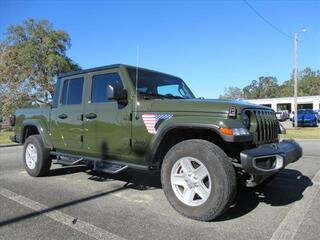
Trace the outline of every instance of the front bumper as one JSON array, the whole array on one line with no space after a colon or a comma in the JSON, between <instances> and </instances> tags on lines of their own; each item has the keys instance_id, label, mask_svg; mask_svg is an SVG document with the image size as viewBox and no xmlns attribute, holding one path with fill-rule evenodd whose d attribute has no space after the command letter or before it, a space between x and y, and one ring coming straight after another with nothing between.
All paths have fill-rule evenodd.
<instances>
[{"instance_id":1,"label":"front bumper","mask_svg":"<svg viewBox=\"0 0 320 240\"><path fill-rule=\"evenodd\" d=\"M284 140L280 143L274 144L267 144L259 146L259 147L242 151L240 155L242 168L248 173L252 175L267 176L273 175L283 168L289 164L298 160L302 155L302 148L293 140Z\"/></svg>"}]
</instances>

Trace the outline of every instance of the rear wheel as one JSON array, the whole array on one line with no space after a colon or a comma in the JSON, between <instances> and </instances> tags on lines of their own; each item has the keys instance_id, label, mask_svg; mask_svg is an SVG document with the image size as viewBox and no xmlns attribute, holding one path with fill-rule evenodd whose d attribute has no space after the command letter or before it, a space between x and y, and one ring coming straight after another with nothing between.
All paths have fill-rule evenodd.
<instances>
[{"instance_id":1,"label":"rear wheel","mask_svg":"<svg viewBox=\"0 0 320 240\"><path fill-rule=\"evenodd\" d=\"M49 153L49 149L45 148L42 139L39 135L32 135L27 138L24 145L23 158L23 160L24 166L29 175L36 177L43 176L47 174L50 168L51 164L51 158Z\"/></svg>"},{"instance_id":2,"label":"rear wheel","mask_svg":"<svg viewBox=\"0 0 320 240\"><path fill-rule=\"evenodd\" d=\"M228 209L234 198L236 191L236 177L234 169L226 154L217 146L207 141L194 139L181 142L170 149L163 162L161 172L161 178L164 192L171 205L181 214L194 219L205 221L209 221L219 216Z\"/></svg>"}]
</instances>

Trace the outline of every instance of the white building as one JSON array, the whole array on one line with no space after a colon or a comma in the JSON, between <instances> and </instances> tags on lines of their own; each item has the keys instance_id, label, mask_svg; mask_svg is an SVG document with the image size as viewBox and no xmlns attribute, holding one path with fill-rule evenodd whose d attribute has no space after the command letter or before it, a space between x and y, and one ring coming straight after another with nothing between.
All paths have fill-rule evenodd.
<instances>
[{"instance_id":1,"label":"white building","mask_svg":"<svg viewBox=\"0 0 320 240\"><path fill-rule=\"evenodd\" d=\"M281 110L289 110L290 112L294 110L294 98L292 97L284 97L282 98L276 98L256 99L250 99L244 100L251 103L252 103L269 107L276 111ZM298 109L314 109L312 110L320 109L320 96L304 96L302 97L298 97L297 100L298 105Z\"/></svg>"}]
</instances>

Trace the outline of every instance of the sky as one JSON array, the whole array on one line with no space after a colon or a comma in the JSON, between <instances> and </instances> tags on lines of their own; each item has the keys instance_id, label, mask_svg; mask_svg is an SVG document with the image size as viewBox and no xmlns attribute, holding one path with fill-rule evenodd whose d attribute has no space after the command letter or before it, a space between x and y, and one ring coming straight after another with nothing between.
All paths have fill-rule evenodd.
<instances>
[{"instance_id":1,"label":"sky","mask_svg":"<svg viewBox=\"0 0 320 240\"><path fill-rule=\"evenodd\" d=\"M181 77L189 86L197 97L216 98L223 93L225 88L233 86L242 88L261 76L275 76L280 83L291 78L294 62L294 33L306 27L307 33L299 32L299 40L298 52L299 70L309 67L320 70L320 1L298 0L259 1L247 0L261 15L284 33L278 32L259 17L243 0L225 1L193 1L189 0L171 1L167 0L157 1L120 1L99 1L95 0L89 1L80 0L74 1L27 0L23 1L11 0L0 0L0 40L4 40L7 26L19 24L24 20L30 18L49 20L55 29L62 29L70 34L72 45L66 54L84 69L112 64L121 63L140 66L172 74Z\"/></svg>"}]
</instances>

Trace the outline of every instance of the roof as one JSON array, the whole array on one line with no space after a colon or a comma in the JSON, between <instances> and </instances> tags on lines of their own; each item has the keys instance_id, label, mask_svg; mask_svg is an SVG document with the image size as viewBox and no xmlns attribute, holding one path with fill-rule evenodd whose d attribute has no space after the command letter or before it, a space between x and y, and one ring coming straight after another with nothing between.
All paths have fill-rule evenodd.
<instances>
[{"instance_id":1,"label":"roof","mask_svg":"<svg viewBox=\"0 0 320 240\"><path fill-rule=\"evenodd\" d=\"M257 102L266 101L276 101L287 100L289 101L294 99L293 95L292 97L287 97L271 98L265 98L249 99L244 99L242 100L249 101L259 101ZM299 96L296 98L301 99L320 99L320 95L315 95L311 96Z\"/></svg>"},{"instance_id":2,"label":"roof","mask_svg":"<svg viewBox=\"0 0 320 240\"><path fill-rule=\"evenodd\" d=\"M128 68L136 68L136 66L127 65L125 64L111 64L113 65L109 65L98 67L87 69L71 72L65 73L58 75L58 78L62 78L71 76L81 74L98 71L111 69L123 67ZM139 70L151 71L152 72L163 74L174 77L176 77L176 76L161 72L149 69L138 67Z\"/></svg>"}]
</instances>

